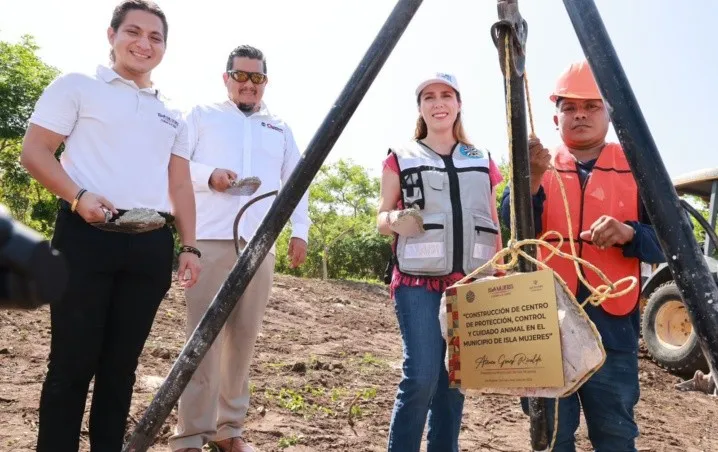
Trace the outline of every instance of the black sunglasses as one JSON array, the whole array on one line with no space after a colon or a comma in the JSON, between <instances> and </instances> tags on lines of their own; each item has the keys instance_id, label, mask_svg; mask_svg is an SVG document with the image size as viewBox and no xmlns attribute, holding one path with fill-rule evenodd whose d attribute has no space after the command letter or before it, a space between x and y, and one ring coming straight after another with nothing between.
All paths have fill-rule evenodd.
<instances>
[{"instance_id":1,"label":"black sunglasses","mask_svg":"<svg viewBox=\"0 0 718 452\"><path fill-rule=\"evenodd\" d=\"M238 82L243 83L247 81L247 80L251 80L253 84L258 85L264 84L268 78L265 74L257 72L250 72L239 70L231 70L227 72L231 78Z\"/></svg>"}]
</instances>

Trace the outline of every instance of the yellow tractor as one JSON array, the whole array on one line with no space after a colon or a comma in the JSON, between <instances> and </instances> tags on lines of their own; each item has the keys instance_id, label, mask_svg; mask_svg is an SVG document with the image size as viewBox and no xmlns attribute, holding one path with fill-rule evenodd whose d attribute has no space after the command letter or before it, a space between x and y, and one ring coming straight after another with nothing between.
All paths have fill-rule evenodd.
<instances>
[{"instance_id":1,"label":"yellow tractor","mask_svg":"<svg viewBox=\"0 0 718 452\"><path fill-rule=\"evenodd\" d=\"M707 371L708 367L694 331L680 293L666 263L653 267L642 277L642 336L649 355L660 366L677 375L684 376L692 375L697 371ZM715 232L718 203L718 168L707 170L702 170L677 177L673 182L683 207L691 217L695 219L705 234L702 243L704 257L712 275L718 282L718 260L714 257L718 244L718 237ZM683 197L687 195L695 196L707 204L709 214L707 219Z\"/></svg>"}]
</instances>

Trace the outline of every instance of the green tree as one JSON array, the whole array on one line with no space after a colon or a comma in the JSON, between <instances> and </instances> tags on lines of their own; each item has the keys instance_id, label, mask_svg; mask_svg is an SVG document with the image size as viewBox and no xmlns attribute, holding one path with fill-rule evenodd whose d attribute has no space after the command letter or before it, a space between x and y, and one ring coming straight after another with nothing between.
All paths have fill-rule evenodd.
<instances>
[{"instance_id":1,"label":"green tree","mask_svg":"<svg viewBox=\"0 0 718 452\"><path fill-rule=\"evenodd\" d=\"M14 139L22 137L35 104L44 89L59 73L58 69L44 63L37 54L39 48L31 36L24 35L18 44L0 41L0 139Z\"/></svg>"},{"instance_id":2,"label":"green tree","mask_svg":"<svg viewBox=\"0 0 718 452\"><path fill-rule=\"evenodd\" d=\"M505 247L510 237L510 232L509 225L505 225L501 219L501 200L506 186L508 185L510 176L509 169L509 162L502 158L498 165L500 172L504 179L496 187L496 198L497 210L499 213L501 236L502 234L502 242Z\"/></svg>"},{"instance_id":3,"label":"green tree","mask_svg":"<svg viewBox=\"0 0 718 452\"><path fill-rule=\"evenodd\" d=\"M37 54L39 48L31 36L23 36L18 43L0 42L0 200L5 204L16 219L47 235L51 235L55 214L55 197L29 176L19 162L22 139L34 106L45 87L59 74L58 69L44 63Z\"/></svg>"},{"instance_id":4,"label":"green tree","mask_svg":"<svg viewBox=\"0 0 718 452\"><path fill-rule=\"evenodd\" d=\"M341 160L332 165L323 166L314 182L310 188L310 205L309 212L312 223L317 230L317 244L320 248L322 265L322 279L328 279L328 263L330 249L343 237L367 223L376 215L375 206L379 188L379 181L375 178L370 178L365 169L349 160Z\"/></svg>"},{"instance_id":5,"label":"green tree","mask_svg":"<svg viewBox=\"0 0 718 452\"><path fill-rule=\"evenodd\" d=\"M341 160L333 164L323 166L310 187L309 212L312 223L310 232L307 261L301 269L289 269L286 255L286 249L290 231L286 227L277 241L277 270L302 276L329 278L368 278L375 279L381 276L390 253L389 238L381 236L375 230L376 207L379 191L379 179L370 176L365 169L349 160Z\"/></svg>"},{"instance_id":6,"label":"green tree","mask_svg":"<svg viewBox=\"0 0 718 452\"><path fill-rule=\"evenodd\" d=\"M699 197L691 195L686 195L681 197L684 199L704 217L710 225L710 215L707 203L705 202ZM685 212L689 217L692 224L694 237L703 251L704 245L706 240L711 240L706 237L706 233L704 229L693 216ZM718 250L714 249L712 251L713 258L714 257L718 256Z\"/></svg>"}]
</instances>

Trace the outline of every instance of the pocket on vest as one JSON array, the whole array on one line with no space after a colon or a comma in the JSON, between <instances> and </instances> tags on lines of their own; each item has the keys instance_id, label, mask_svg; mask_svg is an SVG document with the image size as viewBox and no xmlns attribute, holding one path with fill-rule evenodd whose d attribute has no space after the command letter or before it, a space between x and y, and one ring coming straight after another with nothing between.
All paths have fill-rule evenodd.
<instances>
[{"instance_id":1,"label":"pocket on vest","mask_svg":"<svg viewBox=\"0 0 718 452\"><path fill-rule=\"evenodd\" d=\"M411 274L433 276L444 275L450 272L451 263L447 254L447 232L446 225L447 221L446 214L442 213L423 214L424 232L417 237L409 237L399 236L397 243L397 255L400 271Z\"/></svg>"},{"instance_id":2,"label":"pocket on vest","mask_svg":"<svg viewBox=\"0 0 718 452\"><path fill-rule=\"evenodd\" d=\"M443 190L447 184L448 176L444 173L436 171L427 171L426 174L426 178L428 181L430 187L435 190Z\"/></svg>"},{"instance_id":3,"label":"pocket on vest","mask_svg":"<svg viewBox=\"0 0 718 452\"><path fill-rule=\"evenodd\" d=\"M493 220L481 215L473 214L472 235L473 238L470 249L469 264L466 270L470 272L481 266L492 258L496 252L496 242L499 232Z\"/></svg>"}]
</instances>

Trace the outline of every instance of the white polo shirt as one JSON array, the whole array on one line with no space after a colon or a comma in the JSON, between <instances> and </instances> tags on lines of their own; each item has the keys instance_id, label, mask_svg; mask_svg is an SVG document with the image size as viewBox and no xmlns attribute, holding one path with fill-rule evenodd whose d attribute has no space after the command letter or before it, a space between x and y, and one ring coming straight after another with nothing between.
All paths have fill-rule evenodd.
<instances>
[{"instance_id":1,"label":"white polo shirt","mask_svg":"<svg viewBox=\"0 0 718 452\"><path fill-rule=\"evenodd\" d=\"M189 160L186 125L179 110L168 107L165 100L155 88L140 89L133 81L125 80L109 67L99 66L95 74L68 73L54 80L45 90L36 105L29 122L65 136L65 149L60 158L62 166L72 180L84 189L106 197L117 209L148 208L170 213L168 165L172 154Z\"/></svg>"},{"instance_id":2,"label":"white polo shirt","mask_svg":"<svg viewBox=\"0 0 718 452\"><path fill-rule=\"evenodd\" d=\"M204 240L231 240L233 236L233 222L240 208L254 197L280 188L288 179L301 157L290 127L279 118L271 114L263 103L259 111L248 116L241 112L233 102L227 101L197 106L190 111L187 117L189 144L191 150L190 165L197 209L197 238ZM241 178L252 176L258 177L263 183L252 197L236 196L214 191L209 186L210 174L217 168L233 170ZM276 197L269 197L250 206L243 215L239 225L239 234L246 240L250 240ZM290 217L293 236L307 241L310 224L308 213L308 196L306 192Z\"/></svg>"}]
</instances>

